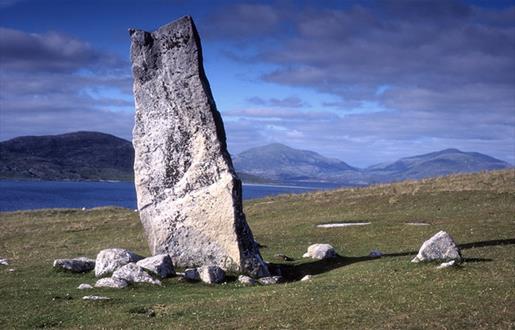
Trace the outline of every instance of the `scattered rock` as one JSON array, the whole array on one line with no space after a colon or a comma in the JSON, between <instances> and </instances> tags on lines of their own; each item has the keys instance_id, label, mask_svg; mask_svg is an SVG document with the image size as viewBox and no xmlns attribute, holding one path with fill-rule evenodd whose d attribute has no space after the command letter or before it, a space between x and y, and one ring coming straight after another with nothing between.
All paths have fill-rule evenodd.
<instances>
[{"instance_id":1,"label":"scattered rock","mask_svg":"<svg viewBox=\"0 0 515 330\"><path fill-rule=\"evenodd\" d=\"M242 205L242 187L234 169L227 148L223 122L214 102L202 63L200 39L191 17L183 17L152 32L130 29L132 70L134 81L133 87L136 111L133 141L135 152L134 171L139 213L152 255L169 253L175 267L191 267L195 265L216 265L225 270L246 273L252 276L267 276L268 273L245 217Z\"/></svg>"},{"instance_id":2,"label":"scattered rock","mask_svg":"<svg viewBox=\"0 0 515 330\"><path fill-rule=\"evenodd\" d=\"M95 283L95 287L100 288L117 288L119 289L124 288L128 286L128 282L126 280L117 278L109 277L111 278L104 278L100 279Z\"/></svg>"},{"instance_id":3,"label":"scattered rock","mask_svg":"<svg viewBox=\"0 0 515 330\"><path fill-rule=\"evenodd\" d=\"M92 285L83 283L84 284L80 284L77 288L77 289L82 290L93 289L93 286Z\"/></svg>"},{"instance_id":4,"label":"scattered rock","mask_svg":"<svg viewBox=\"0 0 515 330\"><path fill-rule=\"evenodd\" d=\"M67 259L56 259L53 263L53 267L60 270L64 270L76 273L83 273L91 271L95 268L95 260L84 257L77 257L79 258Z\"/></svg>"},{"instance_id":5,"label":"scattered rock","mask_svg":"<svg viewBox=\"0 0 515 330\"><path fill-rule=\"evenodd\" d=\"M258 282L263 285L268 285L277 284L283 281L281 276L273 276L271 277L263 277L258 279Z\"/></svg>"},{"instance_id":6,"label":"scattered rock","mask_svg":"<svg viewBox=\"0 0 515 330\"><path fill-rule=\"evenodd\" d=\"M461 261L461 254L459 249L452 238L448 233L444 231L440 231L435 235L428 240L423 243L416 257L411 261L415 263L420 262L439 260L454 260Z\"/></svg>"},{"instance_id":7,"label":"scattered rock","mask_svg":"<svg viewBox=\"0 0 515 330\"><path fill-rule=\"evenodd\" d=\"M311 275L306 275L300 279L302 280L300 281L309 281L314 277Z\"/></svg>"},{"instance_id":8,"label":"scattered rock","mask_svg":"<svg viewBox=\"0 0 515 330\"><path fill-rule=\"evenodd\" d=\"M302 256L305 258L311 258L320 260L324 259L333 258L337 256L335 249L330 245L328 244L314 244L310 246L309 245L307 252Z\"/></svg>"},{"instance_id":9,"label":"scattered rock","mask_svg":"<svg viewBox=\"0 0 515 330\"><path fill-rule=\"evenodd\" d=\"M286 261L294 261L294 259L286 255L282 254L277 254L273 256L275 257L274 258L279 260Z\"/></svg>"},{"instance_id":10,"label":"scattered rock","mask_svg":"<svg viewBox=\"0 0 515 330\"><path fill-rule=\"evenodd\" d=\"M103 296L91 295L89 296L85 296L82 298L83 300L96 301L103 301L110 300L111 298Z\"/></svg>"},{"instance_id":11,"label":"scattered rock","mask_svg":"<svg viewBox=\"0 0 515 330\"><path fill-rule=\"evenodd\" d=\"M224 270L217 266L216 266L210 265L212 266L205 266L198 268L198 272L203 283L214 284L222 283L225 279L225 274Z\"/></svg>"},{"instance_id":12,"label":"scattered rock","mask_svg":"<svg viewBox=\"0 0 515 330\"><path fill-rule=\"evenodd\" d=\"M95 273L95 277L103 277L112 273L116 270L125 265L129 263L134 263L144 258L132 252L125 249L117 248L112 248L100 251L96 258Z\"/></svg>"},{"instance_id":13,"label":"scattered rock","mask_svg":"<svg viewBox=\"0 0 515 330\"><path fill-rule=\"evenodd\" d=\"M134 263L130 263L118 269L113 273L112 278L124 280L129 283L148 283L156 285L161 285L160 281L152 278L143 268Z\"/></svg>"},{"instance_id":14,"label":"scattered rock","mask_svg":"<svg viewBox=\"0 0 515 330\"><path fill-rule=\"evenodd\" d=\"M9 265L9 263L7 259L1 258L0 259L0 265L5 265L5 266Z\"/></svg>"},{"instance_id":15,"label":"scattered rock","mask_svg":"<svg viewBox=\"0 0 515 330\"><path fill-rule=\"evenodd\" d=\"M11 268L7 270L10 272L14 272L17 270L13 268Z\"/></svg>"},{"instance_id":16,"label":"scattered rock","mask_svg":"<svg viewBox=\"0 0 515 330\"><path fill-rule=\"evenodd\" d=\"M372 258L380 258L384 255L383 254L381 251L377 250L372 250L369 254L368 256Z\"/></svg>"},{"instance_id":17,"label":"scattered rock","mask_svg":"<svg viewBox=\"0 0 515 330\"><path fill-rule=\"evenodd\" d=\"M456 260L450 260L452 261L442 263L438 266L435 268L439 269L442 269L452 267L457 265L457 264Z\"/></svg>"},{"instance_id":18,"label":"scattered rock","mask_svg":"<svg viewBox=\"0 0 515 330\"><path fill-rule=\"evenodd\" d=\"M184 275L184 279L186 279L188 281L199 281L200 279L200 275L197 269L198 268L189 268L185 270Z\"/></svg>"},{"instance_id":19,"label":"scattered rock","mask_svg":"<svg viewBox=\"0 0 515 330\"><path fill-rule=\"evenodd\" d=\"M169 255L165 254L153 256L141 260L136 263L137 265L158 276L161 278L166 278L175 275L175 270L173 265L172 260Z\"/></svg>"},{"instance_id":20,"label":"scattered rock","mask_svg":"<svg viewBox=\"0 0 515 330\"><path fill-rule=\"evenodd\" d=\"M244 275L240 275L238 278L238 280L241 284L248 285L255 285L257 283L256 280L248 276Z\"/></svg>"}]
</instances>

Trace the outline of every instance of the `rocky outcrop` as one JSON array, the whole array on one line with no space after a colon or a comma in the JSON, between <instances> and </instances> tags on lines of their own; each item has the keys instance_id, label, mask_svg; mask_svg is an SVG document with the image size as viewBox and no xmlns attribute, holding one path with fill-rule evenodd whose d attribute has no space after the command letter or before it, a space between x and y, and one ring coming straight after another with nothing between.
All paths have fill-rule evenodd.
<instances>
[{"instance_id":1,"label":"rocky outcrop","mask_svg":"<svg viewBox=\"0 0 515 330\"><path fill-rule=\"evenodd\" d=\"M95 273L95 277L103 277L109 275L121 267L127 264L132 262L136 262L144 258L132 252L125 249L115 248L110 249L106 249L99 252L96 258Z\"/></svg>"},{"instance_id":2,"label":"rocky outcrop","mask_svg":"<svg viewBox=\"0 0 515 330\"><path fill-rule=\"evenodd\" d=\"M416 257L411 261L415 263L427 261L433 261L437 260L442 261L455 260L460 262L462 258L460 251L453 239L448 233L444 231L440 231L428 240L423 243Z\"/></svg>"},{"instance_id":3,"label":"rocky outcrop","mask_svg":"<svg viewBox=\"0 0 515 330\"><path fill-rule=\"evenodd\" d=\"M134 263L130 263L115 271L112 276L113 279L118 279L123 280L129 283L147 283L157 285L161 285L160 281L152 278L149 274L145 272L143 268L139 266Z\"/></svg>"},{"instance_id":4,"label":"rocky outcrop","mask_svg":"<svg viewBox=\"0 0 515 330\"><path fill-rule=\"evenodd\" d=\"M170 256L165 254L154 256L143 259L137 262L136 264L141 267L153 274L157 275L161 278L166 278L175 275L175 270Z\"/></svg>"},{"instance_id":5,"label":"rocky outcrop","mask_svg":"<svg viewBox=\"0 0 515 330\"><path fill-rule=\"evenodd\" d=\"M225 272L220 267L216 266L204 266L198 269L198 270L201 281L208 284L215 284L222 283L225 279Z\"/></svg>"},{"instance_id":6,"label":"rocky outcrop","mask_svg":"<svg viewBox=\"0 0 515 330\"><path fill-rule=\"evenodd\" d=\"M228 271L243 272L256 277L269 275L242 210L242 191L241 182L236 176L227 147L223 123L214 101L203 67L200 40L191 17L184 17L152 32L130 29L131 53L136 113L133 140L135 151L135 182L140 216L152 254L170 254L176 267L196 267L206 265L216 265Z\"/></svg>"},{"instance_id":7,"label":"rocky outcrop","mask_svg":"<svg viewBox=\"0 0 515 330\"><path fill-rule=\"evenodd\" d=\"M310 246L309 245L307 252L302 256L305 258L311 258L319 260L331 258L333 258L337 256L335 249L330 245L328 244L314 244Z\"/></svg>"},{"instance_id":8,"label":"rocky outcrop","mask_svg":"<svg viewBox=\"0 0 515 330\"><path fill-rule=\"evenodd\" d=\"M57 269L68 271L76 273L83 273L91 271L95 268L95 260L84 257L77 257L79 258L67 259L56 259L53 263L53 267Z\"/></svg>"}]
</instances>

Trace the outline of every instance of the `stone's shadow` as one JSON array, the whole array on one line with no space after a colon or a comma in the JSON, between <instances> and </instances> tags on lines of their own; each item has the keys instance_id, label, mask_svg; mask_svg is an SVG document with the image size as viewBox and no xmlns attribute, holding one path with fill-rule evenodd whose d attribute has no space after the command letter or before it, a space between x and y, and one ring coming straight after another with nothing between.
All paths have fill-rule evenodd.
<instances>
[{"instance_id":1,"label":"stone's shadow","mask_svg":"<svg viewBox=\"0 0 515 330\"><path fill-rule=\"evenodd\" d=\"M346 257L338 255L334 258L314 261L297 265L270 263L269 266L273 275L282 275L285 282L290 282L298 281L306 275L317 275L358 262L368 261L381 258L367 256L357 257ZM490 246L511 245L515 244L515 239L502 239L498 240L483 241L460 244L457 246L462 250ZM398 257L416 255L419 251L406 251L408 252L390 253L383 254L382 258L389 257ZM490 262L494 259L484 258L464 258L463 262L469 263L480 262Z\"/></svg>"}]
</instances>

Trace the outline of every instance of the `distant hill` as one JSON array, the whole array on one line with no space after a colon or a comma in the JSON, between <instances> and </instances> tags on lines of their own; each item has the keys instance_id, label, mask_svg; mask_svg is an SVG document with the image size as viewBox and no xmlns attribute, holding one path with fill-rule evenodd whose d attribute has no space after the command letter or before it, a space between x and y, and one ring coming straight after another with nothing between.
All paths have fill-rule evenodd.
<instances>
[{"instance_id":1,"label":"distant hill","mask_svg":"<svg viewBox=\"0 0 515 330\"><path fill-rule=\"evenodd\" d=\"M133 168L134 153L132 145L129 141L107 134L95 132L77 132L60 135L42 136L28 136L15 138L0 143L0 178L9 178L51 180L130 180L133 176Z\"/></svg>"},{"instance_id":2,"label":"distant hill","mask_svg":"<svg viewBox=\"0 0 515 330\"><path fill-rule=\"evenodd\" d=\"M277 143L250 149L239 154L233 158L234 166L240 171L250 174L274 180L283 181L310 180L324 180L338 176L345 172L357 172L357 170L340 160L323 157L319 154L312 151L294 149Z\"/></svg>"},{"instance_id":3,"label":"distant hill","mask_svg":"<svg viewBox=\"0 0 515 330\"><path fill-rule=\"evenodd\" d=\"M511 166L510 164L501 160L480 153L472 152L463 152L457 149L446 149L444 150L400 159L394 162L374 165L366 169L369 178L374 182L398 181L406 179L417 179L431 177L441 176L453 173L463 173L476 172L486 170L494 170L507 168Z\"/></svg>"},{"instance_id":4,"label":"distant hill","mask_svg":"<svg viewBox=\"0 0 515 330\"><path fill-rule=\"evenodd\" d=\"M512 167L508 163L483 154L472 152L463 152L456 149L448 149L436 152L399 159L395 162L378 164L364 169L355 168L340 160L326 157L312 151L296 149L276 143L244 151L232 158L239 176L244 182L253 183L324 181L346 185L362 185L439 176L455 173L462 173L501 169ZM108 134L93 132L77 132L67 134L47 136L26 136L0 142L0 178L52 180L133 180L134 151L131 142Z\"/></svg>"}]
</instances>

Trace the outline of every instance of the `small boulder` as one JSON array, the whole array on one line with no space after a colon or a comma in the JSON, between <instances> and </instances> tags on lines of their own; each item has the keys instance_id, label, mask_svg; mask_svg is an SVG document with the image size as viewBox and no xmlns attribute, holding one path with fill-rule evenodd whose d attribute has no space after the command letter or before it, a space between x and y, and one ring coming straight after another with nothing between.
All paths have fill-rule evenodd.
<instances>
[{"instance_id":1,"label":"small boulder","mask_svg":"<svg viewBox=\"0 0 515 330\"><path fill-rule=\"evenodd\" d=\"M256 280L248 276L244 275L240 275L238 278L238 280L241 284L248 285L255 285L257 283Z\"/></svg>"},{"instance_id":2,"label":"small boulder","mask_svg":"<svg viewBox=\"0 0 515 330\"><path fill-rule=\"evenodd\" d=\"M93 295L89 296L85 296L82 298L83 300L96 301L101 301L110 300L111 298L103 296L100 296Z\"/></svg>"},{"instance_id":3,"label":"small boulder","mask_svg":"<svg viewBox=\"0 0 515 330\"><path fill-rule=\"evenodd\" d=\"M301 280L302 282L309 281L311 280L313 276L311 275L305 275Z\"/></svg>"},{"instance_id":4,"label":"small boulder","mask_svg":"<svg viewBox=\"0 0 515 330\"><path fill-rule=\"evenodd\" d=\"M185 269L184 276L183 274L185 280L193 282L195 281L199 281L200 279L200 275L197 269L198 268L187 268L189 269Z\"/></svg>"},{"instance_id":5,"label":"small boulder","mask_svg":"<svg viewBox=\"0 0 515 330\"><path fill-rule=\"evenodd\" d=\"M328 244L314 244L310 246L309 245L307 252L302 256L305 258L311 258L320 260L324 259L333 258L337 256L335 249L330 245Z\"/></svg>"},{"instance_id":6,"label":"small boulder","mask_svg":"<svg viewBox=\"0 0 515 330\"><path fill-rule=\"evenodd\" d=\"M435 268L439 269L442 269L452 267L457 265L456 260L450 260L452 261L442 263L438 266Z\"/></svg>"},{"instance_id":7,"label":"small boulder","mask_svg":"<svg viewBox=\"0 0 515 330\"><path fill-rule=\"evenodd\" d=\"M271 277L263 277L258 279L258 282L262 285L268 285L277 284L283 281L281 276L273 276Z\"/></svg>"},{"instance_id":8,"label":"small boulder","mask_svg":"<svg viewBox=\"0 0 515 330\"><path fill-rule=\"evenodd\" d=\"M383 255L383 253L378 250L372 250L369 254L368 256L372 258L381 258Z\"/></svg>"},{"instance_id":9,"label":"small boulder","mask_svg":"<svg viewBox=\"0 0 515 330\"><path fill-rule=\"evenodd\" d=\"M77 257L79 258L67 259L56 259L53 263L53 267L57 269L64 270L76 273L83 273L91 271L95 268L95 260L84 257Z\"/></svg>"},{"instance_id":10,"label":"small boulder","mask_svg":"<svg viewBox=\"0 0 515 330\"><path fill-rule=\"evenodd\" d=\"M1 258L0 259L0 265L5 265L5 266L9 265L9 263L7 259Z\"/></svg>"},{"instance_id":11,"label":"small boulder","mask_svg":"<svg viewBox=\"0 0 515 330\"><path fill-rule=\"evenodd\" d=\"M82 290L93 289L93 286L92 285L83 283L84 284L80 284L77 288L77 289Z\"/></svg>"},{"instance_id":12,"label":"small boulder","mask_svg":"<svg viewBox=\"0 0 515 330\"><path fill-rule=\"evenodd\" d=\"M96 258L95 273L95 277L104 277L112 273L121 267L129 263L134 263L144 258L132 252L125 249L115 248L111 248L100 251Z\"/></svg>"},{"instance_id":13,"label":"small boulder","mask_svg":"<svg viewBox=\"0 0 515 330\"><path fill-rule=\"evenodd\" d=\"M428 240L423 243L417 255L411 262L415 263L420 262L439 260L447 261L452 260L461 261L461 254L459 249L452 238L448 233L444 231L440 231L435 235Z\"/></svg>"},{"instance_id":14,"label":"small boulder","mask_svg":"<svg viewBox=\"0 0 515 330\"><path fill-rule=\"evenodd\" d=\"M119 289L124 288L128 286L128 282L122 279L116 278L111 278L104 278L100 279L95 283L95 287L100 288L117 288Z\"/></svg>"},{"instance_id":15,"label":"small boulder","mask_svg":"<svg viewBox=\"0 0 515 330\"><path fill-rule=\"evenodd\" d=\"M204 283L213 284L222 283L225 279L225 271L221 268L217 266L212 265L210 266L206 266L200 267L198 271L199 273L200 278Z\"/></svg>"},{"instance_id":16,"label":"small boulder","mask_svg":"<svg viewBox=\"0 0 515 330\"><path fill-rule=\"evenodd\" d=\"M166 278L175 275L175 270L173 265L172 260L169 255L165 254L153 256L141 260L136 263L137 265L158 276L161 278Z\"/></svg>"},{"instance_id":17,"label":"small boulder","mask_svg":"<svg viewBox=\"0 0 515 330\"><path fill-rule=\"evenodd\" d=\"M134 263L129 263L114 271L112 278L120 279L124 280L129 283L148 283L156 285L161 285L161 282L152 278L143 268Z\"/></svg>"}]
</instances>

